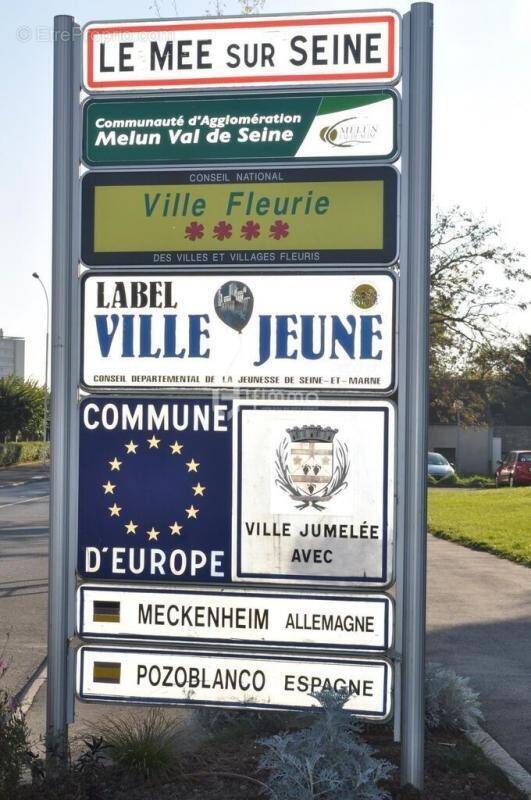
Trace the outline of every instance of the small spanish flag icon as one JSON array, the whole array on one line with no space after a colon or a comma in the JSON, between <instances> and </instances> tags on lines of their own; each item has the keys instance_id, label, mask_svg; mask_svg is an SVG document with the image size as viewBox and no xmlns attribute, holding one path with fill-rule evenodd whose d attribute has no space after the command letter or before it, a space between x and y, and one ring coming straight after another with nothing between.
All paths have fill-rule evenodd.
<instances>
[{"instance_id":1,"label":"small spanish flag icon","mask_svg":"<svg viewBox=\"0 0 531 800\"><path fill-rule=\"evenodd\" d=\"M109 662L95 661L93 665L93 681L97 683L104 683L119 684L121 677L121 662Z\"/></svg>"},{"instance_id":2,"label":"small spanish flag icon","mask_svg":"<svg viewBox=\"0 0 531 800\"><path fill-rule=\"evenodd\" d=\"M93 622L101 622L120 623L120 602L108 601L99 601L95 600L93 603Z\"/></svg>"}]
</instances>

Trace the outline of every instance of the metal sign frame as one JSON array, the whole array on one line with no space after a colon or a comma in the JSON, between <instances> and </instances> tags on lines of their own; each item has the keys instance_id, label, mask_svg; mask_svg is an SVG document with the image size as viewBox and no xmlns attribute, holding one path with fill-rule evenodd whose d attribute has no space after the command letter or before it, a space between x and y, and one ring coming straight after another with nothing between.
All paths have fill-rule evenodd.
<instances>
[{"instance_id":1,"label":"metal sign frame","mask_svg":"<svg viewBox=\"0 0 531 800\"><path fill-rule=\"evenodd\" d=\"M403 18L404 37L399 46L405 59L402 80L403 115L400 125L403 149L401 163L401 271L399 351L399 439L397 573L396 684L395 736L402 739L402 782L423 788L424 740L423 698L424 666L426 554L425 452L426 448L428 306L433 6L428 2L415 2ZM67 725L73 718L73 661L69 643L74 633L75 549L77 434L77 379L79 372L79 283L76 278L80 251L80 222L79 164L81 160L81 114L79 99L82 82L81 31L71 16L61 15L54 20L54 93L52 286L52 383L53 387L52 428L47 724L46 733L48 752L54 757L67 755ZM148 96L152 90L138 90L138 96ZM179 90L183 97L195 91Z\"/></svg>"}]
</instances>

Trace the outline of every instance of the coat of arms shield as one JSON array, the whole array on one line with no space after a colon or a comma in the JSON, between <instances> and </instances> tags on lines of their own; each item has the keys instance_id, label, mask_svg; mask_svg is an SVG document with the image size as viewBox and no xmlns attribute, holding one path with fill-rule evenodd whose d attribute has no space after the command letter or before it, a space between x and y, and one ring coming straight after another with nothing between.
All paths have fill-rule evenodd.
<instances>
[{"instance_id":1,"label":"coat of arms shield","mask_svg":"<svg viewBox=\"0 0 531 800\"><path fill-rule=\"evenodd\" d=\"M334 438L339 429L317 425L307 425L285 429L287 434L278 445L276 452L276 483L282 491L289 495L299 510L308 507L321 511L332 498L346 488L349 469L349 456L347 446L339 440Z\"/></svg>"},{"instance_id":2,"label":"coat of arms shield","mask_svg":"<svg viewBox=\"0 0 531 800\"><path fill-rule=\"evenodd\" d=\"M310 496L322 489L329 483L333 475L334 463L334 445L333 440L337 430L329 427L325 428L321 426L304 426L300 428L296 427L287 431L291 440L288 464L289 472L292 481L299 490Z\"/></svg>"}]
</instances>

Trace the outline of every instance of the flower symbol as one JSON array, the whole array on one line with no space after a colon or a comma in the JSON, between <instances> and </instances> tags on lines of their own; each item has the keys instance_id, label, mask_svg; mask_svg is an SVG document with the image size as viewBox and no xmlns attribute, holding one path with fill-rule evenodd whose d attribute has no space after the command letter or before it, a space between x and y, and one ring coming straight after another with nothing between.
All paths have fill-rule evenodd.
<instances>
[{"instance_id":1,"label":"flower symbol","mask_svg":"<svg viewBox=\"0 0 531 800\"><path fill-rule=\"evenodd\" d=\"M219 221L214 227L214 237L222 242L225 239L229 239L232 235L232 225L224 221Z\"/></svg>"},{"instance_id":2,"label":"flower symbol","mask_svg":"<svg viewBox=\"0 0 531 800\"><path fill-rule=\"evenodd\" d=\"M259 223L249 220L241 227L241 236L249 241L253 239L258 237L260 232L260 227Z\"/></svg>"},{"instance_id":3,"label":"flower symbol","mask_svg":"<svg viewBox=\"0 0 531 800\"><path fill-rule=\"evenodd\" d=\"M193 241L202 238L204 234L204 227L202 224L192 221L185 229L185 237Z\"/></svg>"},{"instance_id":4,"label":"flower symbol","mask_svg":"<svg viewBox=\"0 0 531 800\"><path fill-rule=\"evenodd\" d=\"M270 227L270 236L277 240L287 237L289 232L289 224L280 220L276 220Z\"/></svg>"}]
</instances>

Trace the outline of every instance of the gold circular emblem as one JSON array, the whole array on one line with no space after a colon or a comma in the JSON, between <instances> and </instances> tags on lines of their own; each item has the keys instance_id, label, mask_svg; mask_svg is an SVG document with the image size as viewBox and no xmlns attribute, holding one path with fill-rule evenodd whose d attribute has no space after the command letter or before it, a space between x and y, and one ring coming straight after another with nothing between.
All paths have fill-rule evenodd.
<instances>
[{"instance_id":1,"label":"gold circular emblem","mask_svg":"<svg viewBox=\"0 0 531 800\"><path fill-rule=\"evenodd\" d=\"M378 296L374 287L368 284L363 284L356 287L353 291L351 297L353 303L360 308L365 309L371 308L377 302Z\"/></svg>"}]
</instances>

